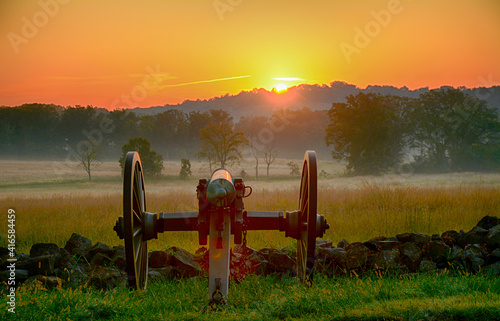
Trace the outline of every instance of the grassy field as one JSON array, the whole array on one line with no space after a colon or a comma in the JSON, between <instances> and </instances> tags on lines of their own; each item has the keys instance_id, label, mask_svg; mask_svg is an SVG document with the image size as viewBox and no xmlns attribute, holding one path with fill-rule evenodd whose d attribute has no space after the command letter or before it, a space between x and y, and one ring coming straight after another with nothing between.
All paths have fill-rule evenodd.
<instances>
[{"instance_id":1,"label":"grassy field","mask_svg":"<svg viewBox=\"0 0 500 321\"><path fill-rule=\"evenodd\" d=\"M300 287L294 278L249 277L240 284L231 284L229 304L217 311L206 311L207 280L203 277L150 284L145 292L131 292L123 288L103 292L84 288L48 290L20 288L16 302L18 314L24 320L156 320L296 320L469 320L474 319L491 320L500 319L500 279L481 276L431 275L391 276L380 278L374 275L360 278L326 278L318 275L312 288ZM339 163L321 161L318 168L330 174L329 178L319 178L318 212L325 215L331 226L324 238L336 242L346 238L349 242L364 241L379 235L392 236L403 232L441 233L447 230L470 230L484 215L500 215L500 174L454 173L443 175L389 175L378 177L343 177ZM38 242L51 242L63 247L73 232L110 245L122 244L112 229L116 219L121 213L122 185L118 163L102 163L95 172L93 182L88 183L84 172L76 167L62 176L52 170L52 162L4 162L0 163L0 210L6 214L0 216L0 246L6 246L7 212L10 207L16 211L16 252L29 253L31 245ZM151 212L197 211L196 190L198 177L209 177L209 171L200 164L193 164L193 179L182 181L177 178L180 163L167 163L163 179L146 181L147 208ZM270 180L249 178L244 181L255 190L245 201L246 210L284 211L297 209L299 178L289 176L285 160L280 160L271 172ZM163 250L174 244L193 252L199 247L196 233L163 233L159 238L148 243L151 250ZM279 232L253 231L248 233L248 245L254 248L293 246L294 242ZM0 319L7 319L7 307L4 299L0 304ZM249 160L246 168L252 168Z\"/></svg>"},{"instance_id":2,"label":"grassy field","mask_svg":"<svg viewBox=\"0 0 500 321\"><path fill-rule=\"evenodd\" d=\"M336 177L319 179L318 212L325 215L332 228L326 232L325 238L335 243L343 239L350 241L364 241L379 235L392 236L403 232L440 233L452 229L471 229L484 215L499 215L500 203L500 174L485 175L472 173L458 174L434 175L421 175L406 176L390 175L378 177ZM78 233L91 239L94 243L98 241L117 246L120 242L112 229L117 218L121 213L122 186L119 166L115 163L103 163L95 173L93 182L89 183L84 175L59 179L51 172L45 174L42 168L50 168L49 162L0 162L0 200L4 214L10 207L16 210L16 247L18 252L28 253L32 244L39 242L53 242L63 247L72 233ZM197 177L183 182L176 177L176 163L166 165L165 178L158 180L146 180L147 210L151 212L166 212L197 211L196 191ZM285 165L276 166L276 175L267 180L246 179L246 184L253 186L254 193L244 201L247 210L278 211L296 210L298 204L299 177L286 176L286 159L282 161ZM198 247L196 232L163 233L158 239L148 243L151 249L164 249L173 244L194 252ZM253 231L248 234L248 244L257 249L265 247L281 247L293 244L292 240L284 238L283 233L270 231ZM0 246L4 246L7 227L7 215L0 215ZM329 170L339 165L332 162L321 162L319 167ZM202 164L195 164L193 171L201 171ZM18 180L12 178L13 173Z\"/></svg>"},{"instance_id":3,"label":"grassy field","mask_svg":"<svg viewBox=\"0 0 500 321\"><path fill-rule=\"evenodd\" d=\"M202 277L197 278L151 283L145 291L131 292L123 287L108 291L97 291L86 288L46 290L42 287L18 290L16 313L23 320L209 320L497 320L500 316L500 279L480 276L456 276L444 274L434 275L414 275L379 277L346 278L334 279L317 276L311 288L300 286L294 278L249 277L239 284L231 284L227 305L215 310L207 309L207 281ZM6 303L0 301L0 318L7 320L13 316L8 314Z\"/></svg>"}]
</instances>

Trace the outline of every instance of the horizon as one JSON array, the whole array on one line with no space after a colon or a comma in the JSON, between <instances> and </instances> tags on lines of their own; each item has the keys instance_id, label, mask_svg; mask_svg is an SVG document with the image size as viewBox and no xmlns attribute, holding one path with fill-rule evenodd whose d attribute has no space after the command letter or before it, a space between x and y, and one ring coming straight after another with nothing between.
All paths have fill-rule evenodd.
<instances>
[{"instance_id":1,"label":"horizon","mask_svg":"<svg viewBox=\"0 0 500 321\"><path fill-rule=\"evenodd\" d=\"M339 2L267 1L242 1L208 0L192 2L178 1L107 1L28 0L3 2L0 7L5 16L0 25L0 31L4 36L0 42L4 58L0 68L0 105L15 106L32 101L63 106L90 105L110 110L178 105L186 101L206 100L260 89L281 92L302 84L324 86L338 81L353 85L361 89L370 86L389 86L414 90L425 88L433 89L445 86L474 88L500 86L500 27L500 2L491 0L437 1L430 2L401 0Z\"/></svg>"}]
</instances>

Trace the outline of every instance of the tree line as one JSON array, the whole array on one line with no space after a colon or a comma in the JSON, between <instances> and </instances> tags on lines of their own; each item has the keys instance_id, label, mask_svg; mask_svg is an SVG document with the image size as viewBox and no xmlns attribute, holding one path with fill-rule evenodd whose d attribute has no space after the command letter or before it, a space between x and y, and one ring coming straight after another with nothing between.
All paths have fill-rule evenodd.
<instances>
[{"instance_id":1,"label":"tree line","mask_svg":"<svg viewBox=\"0 0 500 321\"><path fill-rule=\"evenodd\" d=\"M486 101L457 89L448 88L426 92L415 98L386 95L361 93L348 96L346 103L334 103L328 113L330 122L326 131L326 144L333 147L332 158L347 161L347 171L357 174L379 174L387 172L405 173L495 170L500 170L500 129L499 116L494 108L489 108Z\"/></svg>"},{"instance_id":2,"label":"tree line","mask_svg":"<svg viewBox=\"0 0 500 321\"><path fill-rule=\"evenodd\" d=\"M162 156L164 160L179 160L184 158L213 157L213 155L203 155L203 141L200 137L214 135L213 129L220 128L243 133L245 140L254 142L254 150L263 158L268 146L274 146L279 152L280 157L300 158L305 149L316 149L324 151L325 156L328 152L322 138L327 124L327 111L313 111L307 108L296 110L276 110L271 117L242 117L236 121L227 111L217 110L184 112L175 108L155 115L146 115L140 116L128 110L117 110L109 111L91 106L73 106L65 107L49 104L25 104L17 107L0 107L0 157L16 159L47 159L54 160L75 159L76 155L89 150L91 145L98 148L98 157L102 160L116 160L122 156L122 146L128 142L130 138L141 137L149 141L152 149ZM241 155L246 157L252 154L247 146L241 150Z\"/></svg>"},{"instance_id":3,"label":"tree line","mask_svg":"<svg viewBox=\"0 0 500 321\"><path fill-rule=\"evenodd\" d=\"M499 116L494 108L489 108L487 102L457 89L447 88L428 91L415 98L361 92L347 97L345 103L333 103L329 110L314 111L306 107L296 110L276 109L271 116L244 116L236 121L227 111L217 110L184 112L178 109L171 109L155 115L139 115L127 110L107 110L89 106L64 107L55 105L35 104L0 108L0 149L1 157L74 160L86 162L88 167L92 159L117 160L123 155L122 147L139 137L150 143L150 147L164 160L175 160L198 158L207 162L211 166L230 166L244 157L255 159L255 175L258 176L259 160L264 161L268 169L277 157L299 159L307 149L316 150L321 157L331 153L333 158L347 162L347 171L354 174L379 174L389 172L397 173L496 170L500 169L500 129Z\"/></svg>"}]
</instances>

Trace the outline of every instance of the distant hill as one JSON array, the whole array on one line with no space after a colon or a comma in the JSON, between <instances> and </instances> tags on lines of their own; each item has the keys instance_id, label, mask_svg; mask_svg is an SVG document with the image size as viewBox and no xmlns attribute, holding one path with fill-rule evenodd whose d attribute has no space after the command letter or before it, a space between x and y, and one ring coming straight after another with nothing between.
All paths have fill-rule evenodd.
<instances>
[{"instance_id":1,"label":"distant hill","mask_svg":"<svg viewBox=\"0 0 500 321\"><path fill-rule=\"evenodd\" d=\"M300 85L289 88L286 92L269 91L262 88L249 91L243 91L235 95L226 95L205 100L187 100L180 104L159 106L144 108L131 109L138 115L151 115L164 112L169 109L178 109L186 112L219 109L227 111L236 119L246 115L255 115L270 116L274 110L283 108L296 109L307 107L313 110L322 110L329 109L334 102L344 102L346 96L355 95L360 92L367 93L379 93L384 95L388 94L416 98L421 94L430 91L428 87L412 90L405 87L399 88L392 86L368 86L363 89L348 83L336 81L328 85ZM500 86L471 88L459 87L464 91L487 101L489 106L496 108L500 113ZM443 85L442 89L451 88Z\"/></svg>"}]
</instances>

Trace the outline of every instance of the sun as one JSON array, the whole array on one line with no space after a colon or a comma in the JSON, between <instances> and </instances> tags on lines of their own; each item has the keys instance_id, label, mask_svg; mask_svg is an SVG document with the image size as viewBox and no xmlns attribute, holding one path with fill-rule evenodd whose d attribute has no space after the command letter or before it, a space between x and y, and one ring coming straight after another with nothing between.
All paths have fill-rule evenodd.
<instances>
[{"instance_id":1,"label":"sun","mask_svg":"<svg viewBox=\"0 0 500 321\"><path fill-rule=\"evenodd\" d=\"M284 84L277 84L275 87L276 91L279 92L283 92L287 90L288 88L288 86Z\"/></svg>"}]
</instances>

